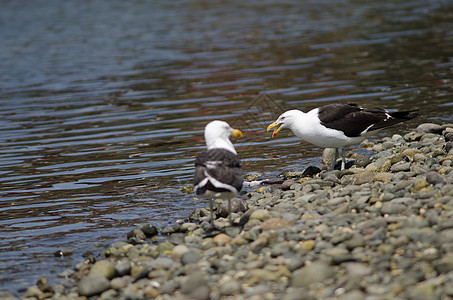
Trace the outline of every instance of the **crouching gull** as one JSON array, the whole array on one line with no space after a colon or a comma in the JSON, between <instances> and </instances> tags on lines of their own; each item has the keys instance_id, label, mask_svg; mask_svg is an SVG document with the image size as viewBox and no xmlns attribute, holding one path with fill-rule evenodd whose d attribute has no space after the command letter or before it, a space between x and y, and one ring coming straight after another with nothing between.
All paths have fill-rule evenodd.
<instances>
[{"instance_id":1,"label":"crouching gull","mask_svg":"<svg viewBox=\"0 0 453 300\"><path fill-rule=\"evenodd\" d=\"M205 128L204 134L207 147L207 150L199 154L195 161L194 190L197 195L210 199L211 223L213 223L213 199L228 199L228 205L229 219L231 224L231 199L242 189L243 181L241 163L236 151L232 143L229 139L230 136L241 137L242 133L240 130L231 128L227 122L216 120L207 124Z\"/></svg>"},{"instance_id":2,"label":"crouching gull","mask_svg":"<svg viewBox=\"0 0 453 300\"><path fill-rule=\"evenodd\" d=\"M338 149L340 148L342 152L342 160L341 169L345 170L345 152L344 147L360 143L369 136L376 130L415 118L418 114L412 113L417 110L408 111L390 112L381 108L364 109L355 103L338 103L328 105L313 109L306 113L299 110L289 110L280 115L276 121L272 123L267 127L267 131L275 127L272 137L275 137L282 128L289 128L298 137L319 147L328 148L335 148L335 156L330 169L333 170L338 156Z\"/></svg>"}]
</instances>

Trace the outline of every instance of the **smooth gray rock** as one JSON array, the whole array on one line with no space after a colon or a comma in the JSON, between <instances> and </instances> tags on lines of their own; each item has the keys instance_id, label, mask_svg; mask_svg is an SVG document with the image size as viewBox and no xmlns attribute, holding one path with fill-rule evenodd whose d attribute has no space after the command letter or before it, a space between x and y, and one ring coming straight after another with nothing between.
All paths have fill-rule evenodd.
<instances>
[{"instance_id":1,"label":"smooth gray rock","mask_svg":"<svg viewBox=\"0 0 453 300\"><path fill-rule=\"evenodd\" d=\"M292 277L291 286L296 287L306 287L313 283L320 282L326 279L330 278L334 276L335 272L332 267L331 267L325 263L321 262L314 262L299 269L294 272Z\"/></svg>"},{"instance_id":2,"label":"smooth gray rock","mask_svg":"<svg viewBox=\"0 0 453 300\"><path fill-rule=\"evenodd\" d=\"M181 258L181 263L184 265L198 262L201 258L199 252L195 251L189 251L185 253L184 253Z\"/></svg>"},{"instance_id":3,"label":"smooth gray rock","mask_svg":"<svg viewBox=\"0 0 453 300\"><path fill-rule=\"evenodd\" d=\"M416 129L417 132L426 133L435 133L439 134L442 133L443 129L444 128L440 125L432 123L422 123L424 124L420 124Z\"/></svg>"},{"instance_id":4,"label":"smooth gray rock","mask_svg":"<svg viewBox=\"0 0 453 300\"><path fill-rule=\"evenodd\" d=\"M89 274L81 279L78 285L79 290L79 294L82 296L86 296L88 297L99 294L110 288L110 283L104 276L97 274Z\"/></svg>"}]
</instances>

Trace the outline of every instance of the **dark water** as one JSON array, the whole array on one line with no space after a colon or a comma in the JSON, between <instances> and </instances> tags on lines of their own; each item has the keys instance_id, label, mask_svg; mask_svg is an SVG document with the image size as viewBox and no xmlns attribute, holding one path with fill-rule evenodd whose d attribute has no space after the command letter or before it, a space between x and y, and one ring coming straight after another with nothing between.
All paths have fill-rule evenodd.
<instances>
[{"instance_id":1,"label":"dark water","mask_svg":"<svg viewBox=\"0 0 453 300\"><path fill-rule=\"evenodd\" d=\"M235 141L245 172L260 171L270 179L287 170L301 170L311 164L318 164L322 150L296 139L288 132L282 132L277 139L271 139L264 127L284 109L295 107L305 110L333 102L353 101L369 107L382 106L393 110L419 108L421 114L418 120L384 131L380 134L403 133L426 121L440 123L452 122L453 68L453 3L448 1L233 1L18 1L2 1L0 15L0 289L20 294L43 275L58 283L57 273L82 260L81 254L87 250L102 253L105 245L123 239L134 226L149 222L163 227L188 216L194 208L207 203L181 191L181 187L191 182L194 156L204 149L203 126L212 119L224 119L244 131L245 137ZM55 258L52 253L61 248L74 249L74 255L64 258Z\"/></svg>"}]
</instances>

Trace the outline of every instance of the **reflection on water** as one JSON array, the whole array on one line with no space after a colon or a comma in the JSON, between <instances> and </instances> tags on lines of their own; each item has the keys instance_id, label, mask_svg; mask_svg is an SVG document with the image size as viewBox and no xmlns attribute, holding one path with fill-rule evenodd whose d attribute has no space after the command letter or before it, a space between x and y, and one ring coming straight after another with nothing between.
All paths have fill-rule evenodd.
<instances>
[{"instance_id":1,"label":"reflection on water","mask_svg":"<svg viewBox=\"0 0 453 300\"><path fill-rule=\"evenodd\" d=\"M103 246L117 240L123 240L132 226L149 222L161 227L187 217L193 209L206 203L182 192L180 188L191 182L194 156L204 149L203 126L212 119L225 119L245 132L245 137L234 141L242 159L245 172L259 171L269 178L277 176L285 170L298 170L319 162L320 150L283 132L278 139L271 139L265 128L284 108L297 107L306 110L337 101L355 101L369 107L380 106L392 109L421 108L421 116L416 121L401 125L396 131L405 131L424 121L451 122L452 68L452 31L448 17L453 9L442 1L419 1L366 3L362 1L339 2L333 1L225 1L221 4L201 1L110 1L108 6L94 1L65 2L48 0L37 3L18 1L2 3L0 22L4 30L0 31L0 116L0 288L17 292L44 275L54 282L59 272L81 260L81 254L88 249L102 253ZM75 249L72 257L55 258L52 253L61 248Z\"/></svg>"}]
</instances>

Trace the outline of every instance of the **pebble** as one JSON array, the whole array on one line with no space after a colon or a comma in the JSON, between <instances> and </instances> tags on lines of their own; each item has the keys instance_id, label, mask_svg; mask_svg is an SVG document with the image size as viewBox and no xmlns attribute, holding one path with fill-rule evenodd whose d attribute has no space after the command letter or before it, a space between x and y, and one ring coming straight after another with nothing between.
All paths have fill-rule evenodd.
<instances>
[{"instance_id":1,"label":"pebble","mask_svg":"<svg viewBox=\"0 0 453 300\"><path fill-rule=\"evenodd\" d=\"M82 296L91 297L89 296L97 295L110 288L110 283L107 279L107 278L101 275L97 274L91 274L86 276L81 279L78 286L79 290L79 294Z\"/></svg>"},{"instance_id":2,"label":"pebble","mask_svg":"<svg viewBox=\"0 0 453 300\"><path fill-rule=\"evenodd\" d=\"M443 131L443 127L440 125L432 123L422 123L424 124L420 124L416 129L417 132L424 133L435 133L439 134Z\"/></svg>"},{"instance_id":3,"label":"pebble","mask_svg":"<svg viewBox=\"0 0 453 300\"><path fill-rule=\"evenodd\" d=\"M35 285L28 288L24 297L39 299L84 299L80 297L100 297L104 299L156 299L161 300L184 299L388 299L453 299L453 180L452 153L449 136L453 131L452 125L421 124L416 131L372 141L364 141L361 145L379 152L372 155L354 154L354 165L343 171L321 171L316 166L317 172L295 170L286 173L287 184L247 187L246 195L233 200L233 226L227 219L226 200L218 204L214 229L209 222L210 211L200 207L186 220L179 225L158 229L151 224L145 224L131 231L125 242L116 242L105 250L105 259L85 261L62 273L66 284L52 286L43 279ZM264 178L262 173L249 173L250 180Z\"/></svg>"},{"instance_id":4,"label":"pebble","mask_svg":"<svg viewBox=\"0 0 453 300\"><path fill-rule=\"evenodd\" d=\"M307 287L314 283L321 282L329 278L333 277L335 273L334 269L330 267L327 263L321 262L313 262L295 271L294 272L292 277L291 286L296 287Z\"/></svg>"},{"instance_id":5,"label":"pebble","mask_svg":"<svg viewBox=\"0 0 453 300\"><path fill-rule=\"evenodd\" d=\"M109 261L105 260L100 260L93 265L90 270L90 274L97 274L103 276L108 279L112 279L115 275L115 268L114 264Z\"/></svg>"}]
</instances>

